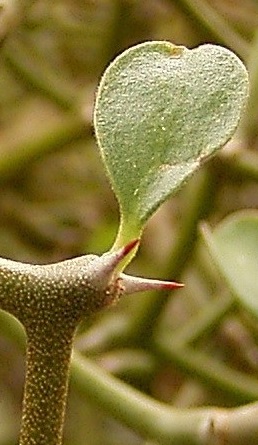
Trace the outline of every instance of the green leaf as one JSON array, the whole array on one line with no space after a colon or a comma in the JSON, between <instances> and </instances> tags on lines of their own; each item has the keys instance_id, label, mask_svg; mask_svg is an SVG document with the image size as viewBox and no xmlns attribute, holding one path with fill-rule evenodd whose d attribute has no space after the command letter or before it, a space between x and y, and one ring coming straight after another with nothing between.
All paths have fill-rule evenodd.
<instances>
[{"instance_id":1,"label":"green leaf","mask_svg":"<svg viewBox=\"0 0 258 445\"><path fill-rule=\"evenodd\" d=\"M127 50L115 59L107 69L101 80L96 100L94 119L97 141L114 190L120 204L121 224L117 244L122 245L134 236L139 236L144 225L160 204L177 190L205 159L226 143L235 131L248 91L248 77L244 65L232 52L219 46L205 45L192 50L166 42L145 42Z\"/></svg>"},{"instance_id":2,"label":"green leaf","mask_svg":"<svg viewBox=\"0 0 258 445\"><path fill-rule=\"evenodd\" d=\"M204 231L204 236L211 254L221 273L241 305L258 317L258 284L257 280L258 274L258 211L253 210L238 212L227 218L221 223L217 227L211 234L209 231Z\"/></svg>"}]
</instances>

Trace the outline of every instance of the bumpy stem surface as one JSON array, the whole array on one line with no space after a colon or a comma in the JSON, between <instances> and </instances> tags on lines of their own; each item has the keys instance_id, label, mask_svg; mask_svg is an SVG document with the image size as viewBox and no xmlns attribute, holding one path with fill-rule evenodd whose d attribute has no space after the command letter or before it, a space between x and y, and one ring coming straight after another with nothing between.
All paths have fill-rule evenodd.
<instances>
[{"instance_id":1,"label":"bumpy stem surface","mask_svg":"<svg viewBox=\"0 0 258 445\"><path fill-rule=\"evenodd\" d=\"M0 259L0 307L17 317L25 328L27 336L27 367L22 416L22 423L20 439L20 445L61 445L67 392L69 368L73 339L76 328L82 318L110 304L119 296L123 289L120 285L119 280L113 273L113 268L120 259L115 253L110 256L99 257L91 255L81 257L55 264L43 266L36 266ZM123 259L123 250L121 255Z\"/></svg>"},{"instance_id":2,"label":"bumpy stem surface","mask_svg":"<svg viewBox=\"0 0 258 445\"><path fill-rule=\"evenodd\" d=\"M20 263L0 258L0 308L14 315L24 326L27 336L27 366L20 440L20 445L61 445L67 393L70 360L75 330L82 319L116 302L122 294L137 292L150 289L174 289L182 285L172 282L162 282L132 277L119 273L119 266L140 241L134 240L115 252L109 252L99 257L95 255L88 255L53 264L40 266Z\"/></svg>"},{"instance_id":3,"label":"bumpy stem surface","mask_svg":"<svg viewBox=\"0 0 258 445\"><path fill-rule=\"evenodd\" d=\"M23 411L21 432L20 439L20 445L61 445L67 394L69 367L72 347L73 333L62 332L57 335L53 332L54 335L40 335L35 340L35 335L29 336L28 340L26 381L23 405Z\"/></svg>"}]
</instances>

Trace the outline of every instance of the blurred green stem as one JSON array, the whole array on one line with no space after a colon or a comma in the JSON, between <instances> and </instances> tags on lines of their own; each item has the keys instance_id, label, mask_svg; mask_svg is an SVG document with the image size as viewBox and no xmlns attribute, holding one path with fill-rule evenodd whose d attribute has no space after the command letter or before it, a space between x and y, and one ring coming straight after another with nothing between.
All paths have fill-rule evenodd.
<instances>
[{"instance_id":1,"label":"blurred green stem","mask_svg":"<svg viewBox=\"0 0 258 445\"><path fill-rule=\"evenodd\" d=\"M207 420L209 416L209 410L205 411L198 410L192 411L178 411L156 401L112 377L103 371L93 363L77 354L74 354L72 365L72 383L88 401L92 402L106 411L120 421L132 428L144 437L156 440L163 445L171 445L175 444L186 445L194 445L205 443L202 436L205 436L207 432Z\"/></svg>"},{"instance_id":2,"label":"blurred green stem","mask_svg":"<svg viewBox=\"0 0 258 445\"><path fill-rule=\"evenodd\" d=\"M105 353L97 357L97 363L102 367L112 374L130 381L133 379L135 381L143 380L147 384L149 380L159 368L157 359L151 353L142 349L124 348L121 349L116 349Z\"/></svg>"},{"instance_id":3,"label":"blurred green stem","mask_svg":"<svg viewBox=\"0 0 258 445\"><path fill-rule=\"evenodd\" d=\"M258 405L254 404L234 409L205 408L183 409L176 409L154 400L104 372L92 362L75 353L72 362L72 384L86 400L99 407L144 437L163 445L213 445L222 443L221 438L229 445L257 445L258 427L257 423Z\"/></svg>"},{"instance_id":4,"label":"blurred green stem","mask_svg":"<svg viewBox=\"0 0 258 445\"><path fill-rule=\"evenodd\" d=\"M201 381L218 390L222 391L230 397L235 402L245 403L255 401L258 399L258 382L256 378L244 374L233 369L205 353L198 351L186 346L182 347L175 346L172 339L163 338L155 342L156 350L160 357L164 360L175 365L188 375L197 377Z\"/></svg>"},{"instance_id":5,"label":"blurred green stem","mask_svg":"<svg viewBox=\"0 0 258 445\"><path fill-rule=\"evenodd\" d=\"M31 43L29 39L24 39L20 34L16 38L8 39L4 48L4 55L6 61L17 74L21 78L27 83L30 88L32 86L48 97L61 107L65 109L71 109L76 107L79 96L79 92L74 87L67 79L63 78L61 73L54 71L47 59L46 55L41 52L36 46Z\"/></svg>"},{"instance_id":6,"label":"blurred green stem","mask_svg":"<svg viewBox=\"0 0 258 445\"><path fill-rule=\"evenodd\" d=\"M258 134L257 127L258 111L257 113L258 91L258 60L257 56L258 48L258 30L257 28L254 38L250 47L250 55L248 61L248 66L250 85L250 91L249 98L246 111L241 121L240 134L242 133L245 138L246 136L250 146L252 146L253 141L256 139Z\"/></svg>"},{"instance_id":7,"label":"blurred green stem","mask_svg":"<svg viewBox=\"0 0 258 445\"><path fill-rule=\"evenodd\" d=\"M220 42L227 46L237 53L243 60L246 60L249 52L249 44L230 26L229 22L222 17L207 1L203 0L179 0L177 3L188 13L212 34Z\"/></svg>"},{"instance_id":8,"label":"blurred green stem","mask_svg":"<svg viewBox=\"0 0 258 445\"><path fill-rule=\"evenodd\" d=\"M197 341L201 338L208 335L213 331L229 312L231 312L235 305L234 298L230 295L224 296L214 299L208 302L205 306L199 313L184 324L182 328L176 330L173 334L173 346L179 347L183 347L186 345Z\"/></svg>"},{"instance_id":9,"label":"blurred green stem","mask_svg":"<svg viewBox=\"0 0 258 445\"><path fill-rule=\"evenodd\" d=\"M100 367L89 360L74 352L71 369L72 383L85 399L103 409L118 420L132 428L140 434L164 445L209 445L220 442L213 442L213 434L223 435L227 436L227 445L242 445L246 443L250 445L257 445L258 430L257 421L257 404L232 410L204 409L177 410L155 401L103 371ZM232 391L238 399L253 400L258 399L258 384L256 379L244 376L240 373L229 369L203 354L192 352L189 347L180 352L171 353L171 346L166 339L166 343L158 345L163 355L188 368L192 375L202 368L206 371L201 373L209 382L212 375L221 388ZM24 342L24 335L17 323L11 325L11 337L19 347ZM224 373L224 367L228 380L225 387L225 381L220 381L220 375ZM8 334L8 323L4 323L4 332ZM215 425L221 423L220 429L216 432ZM214 427L210 431L211 423Z\"/></svg>"},{"instance_id":10,"label":"blurred green stem","mask_svg":"<svg viewBox=\"0 0 258 445\"><path fill-rule=\"evenodd\" d=\"M192 348L187 345L206 335L217 326L227 313L233 309L234 305L234 300L231 296L226 297L225 297L208 302L205 308L182 327L169 336L165 333L157 335L154 341L156 350L158 354L162 359L179 367L182 371L191 376L195 375L200 380L217 389L226 393L233 399L242 402L248 402L257 400L258 394L258 383L256 379L234 370L204 353Z\"/></svg>"},{"instance_id":11,"label":"blurred green stem","mask_svg":"<svg viewBox=\"0 0 258 445\"><path fill-rule=\"evenodd\" d=\"M41 134L35 134L26 140L18 143L13 146L2 146L1 150L0 167L0 174L1 180L10 178L29 163L34 160L67 144L91 134L91 127L90 123L87 124L81 116L72 114L67 116L60 122L50 125L49 128L43 130Z\"/></svg>"},{"instance_id":12,"label":"blurred green stem","mask_svg":"<svg viewBox=\"0 0 258 445\"><path fill-rule=\"evenodd\" d=\"M124 313L109 313L105 316L103 316L97 321L85 332L78 336L75 342L76 349L83 353L84 351L87 355L100 353L115 346L118 347L120 343L123 344L125 339L128 337L128 332L130 325L129 316Z\"/></svg>"}]
</instances>

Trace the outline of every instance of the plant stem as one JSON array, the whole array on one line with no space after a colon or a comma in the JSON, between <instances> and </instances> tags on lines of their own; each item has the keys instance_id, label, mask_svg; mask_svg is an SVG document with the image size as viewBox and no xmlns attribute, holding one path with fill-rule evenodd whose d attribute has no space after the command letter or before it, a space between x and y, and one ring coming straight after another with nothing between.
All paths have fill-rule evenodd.
<instances>
[{"instance_id":1,"label":"plant stem","mask_svg":"<svg viewBox=\"0 0 258 445\"><path fill-rule=\"evenodd\" d=\"M246 110L241 121L240 134L242 133L247 139L249 143L250 147L257 137L257 110L258 90L257 86L258 84L258 63L257 59L258 41L258 32L257 29L250 49L250 54L248 62L250 85L249 97Z\"/></svg>"},{"instance_id":2,"label":"plant stem","mask_svg":"<svg viewBox=\"0 0 258 445\"><path fill-rule=\"evenodd\" d=\"M143 436L149 438L156 440L163 445L171 445L175 444L186 445L198 445L206 443L202 436L205 436L208 423L209 411L194 410L190 411L173 409L154 400L103 372L98 366L77 354L74 354L72 365L72 380L81 394L86 396L88 401L92 401L117 419L132 428Z\"/></svg>"},{"instance_id":3,"label":"plant stem","mask_svg":"<svg viewBox=\"0 0 258 445\"><path fill-rule=\"evenodd\" d=\"M258 383L256 378L250 376L230 368L230 367L205 353L194 349L187 346L181 347L174 346L170 340L164 338L163 340L158 339L155 344L157 354L164 360L171 364L175 365L188 375L197 377L201 381L216 389L224 392L234 401L244 403L256 401L258 397Z\"/></svg>"},{"instance_id":4,"label":"plant stem","mask_svg":"<svg viewBox=\"0 0 258 445\"><path fill-rule=\"evenodd\" d=\"M36 336L34 331L32 335L28 335L26 380L23 404L23 411L20 440L19 445L61 445L68 386L69 371L73 334L69 335L64 331L62 335L59 331L57 336L54 331L52 335L42 335Z\"/></svg>"},{"instance_id":5,"label":"plant stem","mask_svg":"<svg viewBox=\"0 0 258 445\"><path fill-rule=\"evenodd\" d=\"M63 78L60 72L56 72L49 63L46 57L28 39L22 39L20 35L19 38L9 39L4 50L5 61L10 65L15 72L28 83L30 87L33 86L55 102L58 105L62 108L67 109L75 108L77 100L79 96L78 91L69 83L67 79Z\"/></svg>"},{"instance_id":6,"label":"plant stem","mask_svg":"<svg viewBox=\"0 0 258 445\"><path fill-rule=\"evenodd\" d=\"M22 142L13 145L2 146L1 150L0 167L0 172L1 180L10 178L32 161L39 158L72 142L91 135L91 125L87 122L85 123L82 117L78 115L77 116L73 115L69 115L60 122L53 124L47 129L42 130L42 132L36 135L33 135Z\"/></svg>"},{"instance_id":7,"label":"plant stem","mask_svg":"<svg viewBox=\"0 0 258 445\"><path fill-rule=\"evenodd\" d=\"M154 400L104 372L98 365L74 352L71 368L72 385L77 389L87 402L91 402L140 434L164 445L209 445L221 443L219 438L224 437L228 445L241 445L245 443L249 445L257 445L258 430L257 421L258 404L256 403L235 409L220 409L216 408L180 410L165 405ZM251 389L252 393L251 399L257 399L257 391L254 387L258 382L252 378L249 382L249 396ZM11 336L19 347L21 338L17 323ZM238 375L231 376L231 383L238 386ZM209 424L211 428L206 435L204 430L209 430ZM195 368L191 368L191 372L195 371Z\"/></svg>"},{"instance_id":8,"label":"plant stem","mask_svg":"<svg viewBox=\"0 0 258 445\"><path fill-rule=\"evenodd\" d=\"M72 365L72 382L80 393L86 400L100 407L110 415L140 434L144 437L163 445L219 445L223 443L230 445L257 445L258 429L257 418L258 404L255 403L238 408L228 409L222 409L214 407L203 408L177 409L154 400L106 373L92 362L77 354L74 354Z\"/></svg>"},{"instance_id":9,"label":"plant stem","mask_svg":"<svg viewBox=\"0 0 258 445\"><path fill-rule=\"evenodd\" d=\"M121 344L123 345L124 340L128 337L128 330L130 321L128 314L121 314L117 313L109 313L105 316L103 316L97 321L85 332L78 336L75 341L75 345L76 349L82 353L86 353L88 357L91 354L98 354L106 350L111 349L115 346L117 347ZM0 322L1 324L1 317Z\"/></svg>"},{"instance_id":10,"label":"plant stem","mask_svg":"<svg viewBox=\"0 0 258 445\"><path fill-rule=\"evenodd\" d=\"M184 324L181 328L176 330L173 334L173 346L182 347L186 345L197 341L207 335L212 331L215 330L218 325L231 310L235 307L235 303L234 298L230 295L223 295L223 298L216 298L206 303L204 307L197 315L193 317Z\"/></svg>"},{"instance_id":11,"label":"plant stem","mask_svg":"<svg viewBox=\"0 0 258 445\"><path fill-rule=\"evenodd\" d=\"M0 307L19 319L26 331L28 341L27 350L27 366L21 428L20 445L61 445L67 393L70 360L75 330L81 320L118 300L124 291L121 278L114 274L115 267L133 248L136 243L131 243L113 254L108 252L100 257L93 255L86 255L57 263L45 265L30 265L0 258Z\"/></svg>"},{"instance_id":12,"label":"plant stem","mask_svg":"<svg viewBox=\"0 0 258 445\"><path fill-rule=\"evenodd\" d=\"M128 381L134 380L135 381L142 381L145 383L149 382L150 377L153 376L159 367L158 363L154 356L149 352L142 350L144 349L126 348L118 349L107 352L98 357L97 362L105 369L114 375L118 377L124 378Z\"/></svg>"}]
</instances>

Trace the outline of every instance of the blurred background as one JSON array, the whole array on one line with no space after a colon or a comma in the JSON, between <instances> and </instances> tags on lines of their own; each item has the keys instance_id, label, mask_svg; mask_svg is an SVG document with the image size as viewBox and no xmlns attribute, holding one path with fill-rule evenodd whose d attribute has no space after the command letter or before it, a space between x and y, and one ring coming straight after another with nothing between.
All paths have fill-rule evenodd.
<instances>
[{"instance_id":1,"label":"blurred background","mask_svg":"<svg viewBox=\"0 0 258 445\"><path fill-rule=\"evenodd\" d=\"M233 50L250 69L252 82L249 103L238 134L219 155L208 163L175 198L164 204L148 224L138 256L128 269L129 273L159 278L180 279L186 283L186 288L173 296L141 295L124 299L118 307L102 314L81 327L75 346L109 371L159 400L185 407L212 404L231 406L240 401L235 396L207 382L200 372L176 358L168 359L155 350L150 340L152 332L159 327L173 337L173 331L191 319L203 306L217 295L224 295L225 313L230 306L230 312L212 331L198 337L198 347L234 368L255 376L258 370L257 326L244 314L235 313L229 301L227 292L198 237L198 228L203 220L214 226L225 216L238 209L258 207L257 103L258 89L257 59L258 43L258 2L254 0L88 0L1 0L0 5L0 181L0 256L30 263L48 263L87 253L101 253L109 249L115 238L119 220L118 205L110 187L95 143L92 116L95 92L103 70L113 58L129 46L148 40L167 40L191 48L207 42L221 44ZM104 414L101 409L89 405L76 389L71 386L65 434L65 444L82 445L86 443L93 445L144 444L142 439ZM0 326L0 445L17 443L24 376L24 351L3 331Z\"/></svg>"}]
</instances>

